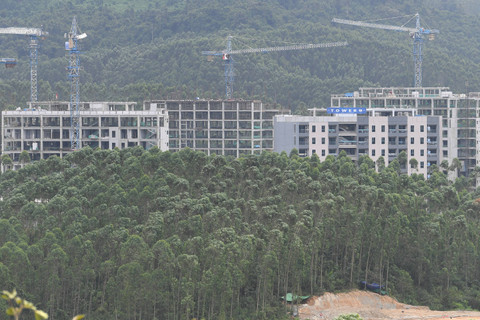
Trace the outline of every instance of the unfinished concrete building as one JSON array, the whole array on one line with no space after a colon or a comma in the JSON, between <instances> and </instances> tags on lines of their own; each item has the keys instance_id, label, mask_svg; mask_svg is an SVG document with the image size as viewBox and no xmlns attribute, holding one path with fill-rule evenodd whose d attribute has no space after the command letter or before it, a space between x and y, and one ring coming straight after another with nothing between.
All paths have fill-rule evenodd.
<instances>
[{"instance_id":1,"label":"unfinished concrete building","mask_svg":"<svg viewBox=\"0 0 480 320\"><path fill-rule=\"evenodd\" d=\"M139 108L135 102L82 102L80 112L80 143L81 147L89 146L93 148L109 149L139 146L148 149L155 146L164 151L168 150L168 112L164 109L153 106L147 109ZM53 155L61 157L68 153L72 152L71 143L71 117L69 109L69 102L49 101L51 102L36 102L28 108L2 112L2 153L10 156L13 161L13 169L20 167L20 154L24 151L28 151L31 161L45 159Z\"/></svg>"},{"instance_id":2,"label":"unfinished concrete building","mask_svg":"<svg viewBox=\"0 0 480 320\"><path fill-rule=\"evenodd\" d=\"M251 100L163 100L149 101L144 103L145 108L153 107L167 109L169 116L169 150L176 151L188 147L194 150L202 151L208 154L216 154L237 157L249 154L258 154L264 151L273 151L273 119L275 115L282 113L283 111L266 107L261 101Z\"/></svg>"}]
</instances>

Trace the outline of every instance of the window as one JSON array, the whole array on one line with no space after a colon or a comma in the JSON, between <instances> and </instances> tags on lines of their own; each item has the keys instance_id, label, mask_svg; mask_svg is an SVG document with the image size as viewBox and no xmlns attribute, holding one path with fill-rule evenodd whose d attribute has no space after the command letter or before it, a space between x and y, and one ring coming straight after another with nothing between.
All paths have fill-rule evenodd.
<instances>
[{"instance_id":1,"label":"window","mask_svg":"<svg viewBox=\"0 0 480 320\"><path fill-rule=\"evenodd\" d=\"M420 144L424 144L424 138L422 138L424 137L420 138Z\"/></svg>"},{"instance_id":2,"label":"window","mask_svg":"<svg viewBox=\"0 0 480 320\"><path fill-rule=\"evenodd\" d=\"M293 145L296 145L296 137L293 137Z\"/></svg>"},{"instance_id":3,"label":"window","mask_svg":"<svg viewBox=\"0 0 480 320\"><path fill-rule=\"evenodd\" d=\"M381 152L381 156L385 156L385 149L382 149Z\"/></svg>"},{"instance_id":4,"label":"window","mask_svg":"<svg viewBox=\"0 0 480 320\"><path fill-rule=\"evenodd\" d=\"M321 131L324 132L325 132L325 128L324 124L321 128Z\"/></svg>"},{"instance_id":5,"label":"window","mask_svg":"<svg viewBox=\"0 0 480 320\"><path fill-rule=\"evenodd\" d=\"M420 128L420 132L424 132L424 125L421 125Z\"/></svg>"},{"instance_id":6,"label":"window","mask_svg":"<svg viewBox=\"0 0 480 320\"><path fill-rule=\"evenodd\" d=\"M323 144L325 144L325 139L323 136L321 142Z\"/></svg>"},{"instance_id":7,"label":"window","mask_svg":"<svg viewBox=\"0 0 480 320\"><path fill-rule=\"evenodd\" d=\"M410 128L410 132L414 132L414 125L411 125Z\"/></svg>"},{"instance_id":8,"label":"window","mask_svg":"<svg viewBox=\"0 0 480 320\"><path fill-rule=\"evenodd\" d=\"M325 150L323 149L321 153L322 156L325 156Z\"/></svg>"},{"instance_id":9,"label":"window","mask_svg":"<svg viewBox=\"0 0 480 320\"><path fill-rule=\"evenodd\" d=\"M414 156L414 149L411 149L410 154L412 156Z\"/></svg>"},{"instance_id":10,"label":"window","mask_svg":"<svg viewBox=\"0 0 480 320\"><path fill-rule=\"evenodd\" d=\"M316 144L316 139L314 136L312 139L312 144Z\"/></svg>"},{"instance_id":11,"label":"window","mask_svg":"<svg viewBox=\"0 0 480 320\"><path fill-rule=\"evenodd\" d=\"M312 154L316 154L316 149L312 149Z\"/></svg>"},{"instance_id":12,"label":"window","mask_svg":"<svg viewBox=\"0 0 480 320\"><path fill-rule=\"evenodd\" d=\"M447 140L443 140L443 147L448 147L448 141Z\"/></svg>"},{"instance_id":13,"label":"window","mask_svg":"<svg viewBox=\"0 0 480 320\"><path fill-rule=\"evenodd\" d=\"M420 162L420 168L424 168L424 162L422 162L424 161Z\"/></svg>"},{"instance_id":14,"label":"window","mask_svg":"<svg viewBox=\"0 0 480 320\"><path fill-rule=\"evenodd\" d=\"M372 144L375 144L376 140L375 137L372 137Z\"/></svg>"},{"instance_id":15,"label":"window","mask_svg":"<svg viewBox=\"0 0 480 320\"><path fill-rule=\"evenodd\" d=\"M294 124L294 128L293 129L294 133L296 133L296 124Z\"/></svg>"},{"instance_id":16,"label":"window","mask_svg":"<svg viewBox=\"0 0 480 320\"><path fill-rule=\"evenodd\" d=\"M422 150L424 149L420 150L420 156L424 156L424 150Z\"/></svg>"},{"instance_id":17,"label":"window","mask_svg":"<svg viewBox=\"0 0 480 320\"><path fill-rule=\"evenodd\" d=\"M385 144L385 137L382 137L381 140L381 144Z\"/></svg>"},{"instance_id":18,"label":"window","mask_svg":"<svg viewBox=\"0 0 480 320\"><path fill-rule=\"evenodd\" d=\"M385 132L385 125L382 125L381 128L381 132Z\"/></svg>"},{"instance_id":19,"label":"window","mask_svg":"<svg viewBox=\"0 0 480 320\"><path fill-rule=\"evenodd\" d=\"M116 136L116 131L112 131L112 138L115 138Z\"/></svg>"},{"instance_id":20,"label":"window","mask_svg":"<svg viewBox=\"0 0 480 320\"><path fill-rule=\"evenodd\" d=\"M316 132L316 126L314 125L312 125L312 132Z\"/></svg>"},{"instance_id":21,"label":"window","mask_svg":"<svg viewBox=\"0 0 480 320\"><path fill-rule=\"evenodd\" d=\"M411 141L411 142L409 143L414 144L414 138L412 136Z\"/></svg>"},{"instance_id":22,"label":"window","mask_svg":"<svg viewBox=\"0 0 480 320\"><path fill-rule=\"evenodd\" d=\"M372 156L375 156L375 152L376 153L374 148L372 151Z\"/></svg>"},{"instance_id":23,"label":"window","mask_svg":"<svg viewBox=\"0 0 480 320\"><path fill-rule=\"evenodd\" d=\"M372 125L371 131L374 132L375 132L375 129L376 131L375 125Z\"/></svg>"}]
</instances>

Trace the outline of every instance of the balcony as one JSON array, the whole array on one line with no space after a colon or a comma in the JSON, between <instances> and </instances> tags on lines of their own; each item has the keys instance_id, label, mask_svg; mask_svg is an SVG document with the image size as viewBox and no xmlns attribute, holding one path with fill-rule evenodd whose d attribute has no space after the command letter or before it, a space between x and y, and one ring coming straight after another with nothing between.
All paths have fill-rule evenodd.
<instances>
[{"instance_id":1,"label":"balcony","mask_svg":"<svg viewBox=\"0 0 480 320\"><path fill-rule=\"evenodd\" d=\"M338 144L344 146L356 146L357 142L356 140L349 140L343 139L339 139L339 140Z\"/></svg>"}]
</instances>

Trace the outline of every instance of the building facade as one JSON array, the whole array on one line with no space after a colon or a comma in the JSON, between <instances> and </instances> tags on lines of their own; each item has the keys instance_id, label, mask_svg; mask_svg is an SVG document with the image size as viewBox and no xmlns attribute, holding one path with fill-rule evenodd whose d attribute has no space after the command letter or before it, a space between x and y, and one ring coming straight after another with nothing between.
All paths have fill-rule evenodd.
<instances>
[{"instance_id":1,"label":"building facade","mask_svg":"<svg viewBox=\"0 0 480 320\"><path fill-rule=\"evenodd\" d=\"M81 104L79 133L81 147L89 146L93 148L109 149L139 146L148 149L155 146L164 151L168 150L168 112L164 109L154 108L138 110L136 103L128 102L85 102ZM70 139L72 134L70 110L68 111L69 102L35 102L35 108L2 112L2 153L10 156L13 161L15 170L20 166L19 159L22 151L28 151L31 160L45 159L53 155L61 157L68 153L72 152Z\"/></svg>"},{"instance_id":2,"label":"building facade","mask_svg":"<svg viewBox=\"0 0 480 320\"><path fill-rule=\"evenodd\" d=\"M342 150L356 163L362 155L368 155L374 162L383 156L386 166L404 151L408 157L402 168L407 174L418 173L428 177L428 168L433 165L439 165L442 160L442 149L438 141L439 134L442 130L442 121L440 116L415 116L415 110L404 109L393 114L391 110L382 110L382 111L367 109L368 113L364 115L299 116L283 115L275 116L275 152L289 152L295 147L298 151L300 156L310 156L316 153L322 162L329 155L337 156Z\"/></svg>"},{"instance_id":3,"label":"building facade","mask_svg":"<svg viewBox=\"0 0 480 320\"><path fill-rule=\"evenodd\" d=\"M442 120L442 131L438 133L437 141L442 147L442 159L447 160L450 165L456 157L461 163L460 175L468 176L480 163L479 149L480 145L480 137L478 133L480 128L480 93L454 94L446 87L427 87L423 88L401 87L393 87L391 88L360 88L359 91L331 96L331 107L363 107L373 109L386 109L409 108L415 109L418 115L433 116L439 116Z\"/></svg>"},{"instance_id":4,"label":"building facade","mask_svg":"<svg viewBox=\"0 0 480 320\"><path fill-rule=\"evenodd\" d=\"M282 111L265 107L261 101L249 100L159 100L144 102L145 109L152 107L168 109L169 119L169 149L174 152L187 147L195 150L202 151L208 154L216 154L237 157L250 154L258 154L264 151L273 151L273 118Z\"/></svg>"}]
</instances>

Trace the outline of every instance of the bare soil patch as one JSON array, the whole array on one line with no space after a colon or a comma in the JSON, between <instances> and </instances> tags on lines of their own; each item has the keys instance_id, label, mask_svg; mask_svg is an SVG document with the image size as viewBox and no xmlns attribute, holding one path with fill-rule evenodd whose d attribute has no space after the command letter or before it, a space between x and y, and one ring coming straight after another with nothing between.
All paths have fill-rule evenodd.
<instances>
[{"instance_id":1,"label":"bare soil patch","mask_svg":"<svg viewBox=\"0 0 480 320\"><path fill-rule=\"evenodd\" d=\"M315 296L309 299L306 304L302 304L298 308L299 319L322 320L333 319L339 315L357 313L365 320L378 320L382 319L395 320L399 320L406 319L410 320L431 319L439 319L472 320L476 319L480 320L480 312L468 311L435 311L423 306L414 306L401 303L389 296L382 296L378 294L366 291L356 290L350 292L337 294L327 293L319 297Z\"/></svg>"}]
</instances>

